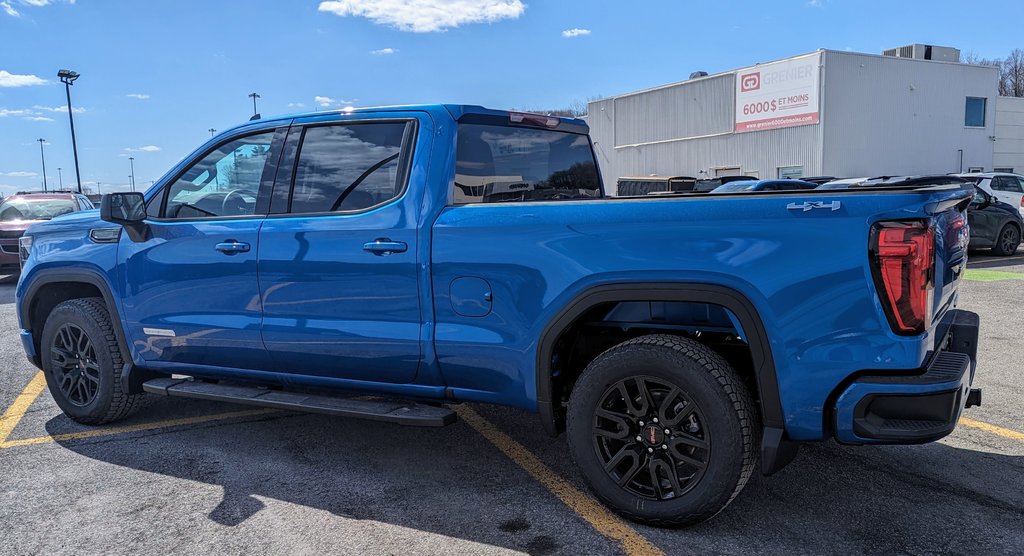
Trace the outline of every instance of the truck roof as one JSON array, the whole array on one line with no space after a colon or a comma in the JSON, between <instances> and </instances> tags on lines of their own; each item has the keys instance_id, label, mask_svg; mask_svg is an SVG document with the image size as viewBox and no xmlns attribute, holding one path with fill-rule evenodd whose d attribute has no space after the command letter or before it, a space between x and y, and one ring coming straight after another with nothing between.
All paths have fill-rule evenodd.
<instances>
[{"instance_id":1,"label":"truck roof","mask_svg":"<svg viewBox=\"0 0 1024 556\"><path fill-rule=\"evenodd\" d=\"M446 112L456 121L466 116L477 116L492 117L496 116L505 117L513 113L529 113L524 111L491 109L478 105L456 104L410 104L406 105L378 106L372 107L345 107L340 109L286 114L254 119L235 127L240 127L252 122L267 122L288 119L323 116L334 114L352 114L386 112L419 111L431 113ZM590 130L585 121L581 119L556 116L549 116L545 114L537 114L548 117L557 118L561 124L566 124L565 128L578 128L573 131L581 129L585 132Z\"/></svg>"}]
</instances>

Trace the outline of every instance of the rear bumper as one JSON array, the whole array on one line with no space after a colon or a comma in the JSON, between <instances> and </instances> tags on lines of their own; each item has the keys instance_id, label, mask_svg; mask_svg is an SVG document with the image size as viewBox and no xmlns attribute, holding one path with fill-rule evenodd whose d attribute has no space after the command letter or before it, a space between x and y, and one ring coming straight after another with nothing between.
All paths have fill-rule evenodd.
<instances>
[{"instance_id":1,"label":"rear bumper","mask_svg":"<svg viewBox=\"0 0 1024 556\"><path fill-rule=\"evenodd\" d=\"M838 441L849 444L912 444L929 442L940 439L953 431L968 399L976 365L979 319L976 313L955 309L951 314L952 322L945 347L936 353L926 368L911 376L863 376L851 383L835 401L835 435Z\"/></svg>"}]
</instances>

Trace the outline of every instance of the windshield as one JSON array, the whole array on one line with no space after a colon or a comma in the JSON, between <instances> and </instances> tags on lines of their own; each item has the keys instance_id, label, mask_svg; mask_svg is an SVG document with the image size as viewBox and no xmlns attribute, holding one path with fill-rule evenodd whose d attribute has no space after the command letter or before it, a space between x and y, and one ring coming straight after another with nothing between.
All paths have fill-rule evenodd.
<instances>
[{"instance_id":1,"label":"windshield","mask_svg":"<svg viewBox=\"0 0 1024 556\"><path fill-rule=\"evenodd\" d=\"M601 192L597 169L590 143L586 135L544 129L478 124L459 124L457 149L454 200L455 204L578 199L600 197Z\"/></svg>"},{"instance_id":2,"label":"windshield","mask_svg":"<svg viewBox=\"0 0 1024 556\"><path fill-rule=\"evenodd\" d=\"M0 205L0 221L33 220L47 220L63 214L74 212L75 208L72 199L29 199L19 198L5 200Z\"/></svg>"},{"instance_id":3,"label":"windshield","mask_svg":"<svg viewBox=\"0 0 1024 556\"><path fill-rule=\"evenodd\" d=\"M736 181L720 186L712 191L716 193L725 192L733 192L752 191L759 183L755 181Z\"/></svg>"}]
</instances>

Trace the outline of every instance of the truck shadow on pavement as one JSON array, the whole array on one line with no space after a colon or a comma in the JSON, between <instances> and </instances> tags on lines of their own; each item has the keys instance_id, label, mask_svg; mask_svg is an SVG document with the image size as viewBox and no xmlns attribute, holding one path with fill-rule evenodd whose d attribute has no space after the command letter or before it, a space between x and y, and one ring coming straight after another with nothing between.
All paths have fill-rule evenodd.
<instances>
[{"instance_id":1,"label":"truck shadow on pavement","mask_svg":"<svg viewBox=\"0 0 1024 556\"><path fill-rule=\"evenodd\" d=\"M464 423L441 429L419 429L374 422L280 412L255 421L210 423L199 426L59 442L68 450L97 461L177 479L222 486L224 498L208 505L208 519L225 527L237 526L264 509L267 498L318 509L352 520L370 520L535 554L617 552L617 545L601 536L533 479ZM830 444L805 446L795 462L771 478L755 476L735 502L709 523L677 531L635 526L638 531L668 553L692 552L696 545L705 553L806 551L813 552L1015 552L1021 549L1024 527L1024 457L933 444L907 447L846 447ZM503 408L483 408L482 414L533 452L556 472L582 489L582 481L567 454L563 438L551 439L540 431L534 415ZM159 519L195 523L194 515L181 515L190 506L166 500ZM120 510L128 514L145 513L146 497L127 494ZM296 521L288 527L309 527L307 535L326 537L340 533ZM62 415L46 422L51 435L67 431L67 418ZM172 491L195 504L188 481L172 485Z\"/></svg>"}]
</instances>

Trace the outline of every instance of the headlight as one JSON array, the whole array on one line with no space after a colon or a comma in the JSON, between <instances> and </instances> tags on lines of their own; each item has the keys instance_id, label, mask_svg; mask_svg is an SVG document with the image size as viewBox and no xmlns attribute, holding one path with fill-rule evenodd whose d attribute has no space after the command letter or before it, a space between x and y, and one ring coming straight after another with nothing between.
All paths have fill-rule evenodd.
<instances>
[{"instance_id":1,"label":"headlight","mask_svg":"<svg viewBox=\"0 0 1024 556\"><path fill-rule=\"evenodd\" d=\"M20 263L23 265L28 258L30 254L31 249L33 242L33 237L29 235L23 235L19 240L19 255Z\"/></svg>"}]
</instances>

